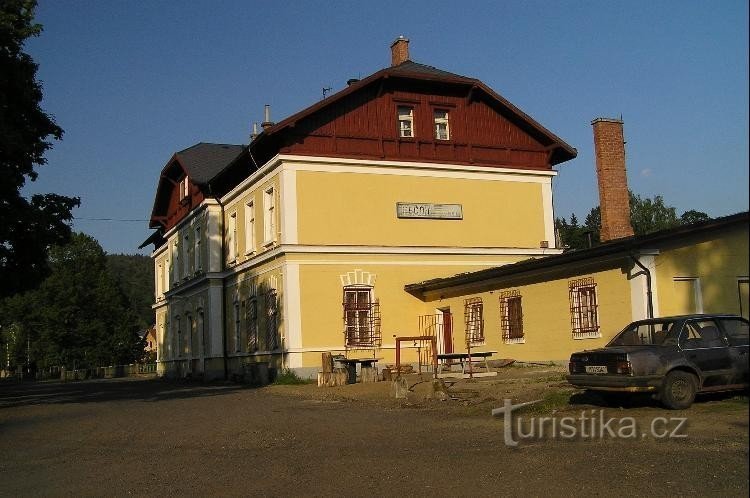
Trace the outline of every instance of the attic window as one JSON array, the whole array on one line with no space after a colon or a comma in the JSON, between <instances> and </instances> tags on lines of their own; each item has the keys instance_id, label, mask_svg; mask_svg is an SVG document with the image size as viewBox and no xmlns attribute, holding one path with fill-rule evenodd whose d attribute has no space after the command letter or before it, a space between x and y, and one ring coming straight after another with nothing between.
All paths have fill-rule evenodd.
<instances>
[{"instance_id":1,"label":"attic window","mask_svg":"<svg viewBox=\"0 0 750 498\"><path fill-rule=\"evenodd\" d=\"M179 188L180 194L180 200L183 200L189 197L189 178L186 176L181 180Z\"/></svg>"},{"instance_id":2,"label":"attic window","mask_svg":"<svg viewBox=\"0 0 750 498\"><path fill-rule=\"evenodd\" d=\"M398 114L399 132L399 136L405 138L414 138L413 125L413 108L408 106L398 106L397 110Z\"/></svg>"}]
</instances>

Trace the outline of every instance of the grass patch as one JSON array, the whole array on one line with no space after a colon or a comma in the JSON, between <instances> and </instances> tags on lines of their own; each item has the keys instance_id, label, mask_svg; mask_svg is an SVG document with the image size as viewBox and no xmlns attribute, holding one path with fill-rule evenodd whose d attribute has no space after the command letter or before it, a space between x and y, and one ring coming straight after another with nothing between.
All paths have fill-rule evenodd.
<instances>
[{"instance_id":1,"label":"grass patch","mask_svg":"<svg viewBox=\"0 0 750 498\"><path fill-rule=\"evenodd\" d=\"M539 402L526 408L527 413L538 415L551 413L570 406L570 398L574 391L553 390L545 395L543 399Z\"/></svg>"},{"instance_id":2,"label":"grass patch","mask_svg":"<svg viewBox=\"0 0 750 498\"><path fill-rule=\"evenodd\" d=\"M310 379L305 379L300 377L292 370L288 369L284 369L279 372L274 380L273 384L278 385L299 385L310 384L314 382Z\"/></svg>"}]
</instances>

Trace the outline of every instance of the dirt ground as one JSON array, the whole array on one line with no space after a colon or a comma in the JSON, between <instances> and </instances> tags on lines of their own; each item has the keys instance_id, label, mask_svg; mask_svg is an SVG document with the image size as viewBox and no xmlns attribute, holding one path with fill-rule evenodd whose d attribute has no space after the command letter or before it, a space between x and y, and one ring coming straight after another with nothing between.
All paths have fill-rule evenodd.
<instances>
[{"instance_id":1,"label":"dirt ground","mask_svg":"<svg viewBox=\"0 0 750 498\"><path fill-rule=\"evenodd\" d=\"M363 384L323 389L313 385L275 385L257 389L228 384L203 385L132 379L63 383L0 383L0 496L55 495L324 495L355 494L472 495L527 494L652 495L748 495L748 401L746 395L703 396L687 411L666 411L646 397L622 404L605 404L598 397L573 392L564 383L562 370L552 367L523 368L510 367L491 380L459 381L448 388L447 400L435 399L428 377L410 376L408 399L393 399L391 383ZM520 439L517 447L505 446L503 417L491 418L490 409L502 406L504 397L516 402L540 399L545 401L514 413L530 423L542 416L559 419L584 414L634 419L641 430L661 417L670 431L676 428L670 417L686 418L678 432L685 437L588 437L581 433L570 439L549 436Z\"/></svg>"}]
</instances>

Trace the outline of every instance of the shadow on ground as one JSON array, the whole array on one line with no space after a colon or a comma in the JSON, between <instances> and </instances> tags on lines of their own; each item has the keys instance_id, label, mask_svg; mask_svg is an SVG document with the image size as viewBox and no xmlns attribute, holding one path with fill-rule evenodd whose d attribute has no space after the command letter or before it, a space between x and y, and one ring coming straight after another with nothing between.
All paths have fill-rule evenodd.
<instances>
[{"instance_id":1,"label":"shadow on ground","mask_svg":"<svg viewBox=\"0 0 750 498\"><path fill-rule=\"evenodd\" d=\"M640 408L647 407L664 408L664 406L656 399L654 395L642 393L622 393L587 391L573 393L570 398L570 405L574 406L579 405L590 405L604 407ZM699 406L713 402L730 400L739 396L744 397L744 402L747 403L748 391L730 391L728 392L706 393L697 395L694 404L695 406Z\"/></svg>"},{"instance_id":2,"label":"shadow on ground","mask_svg":"<svg viewBox=\"0 0 750 498\"><path fill-rule=\"evenodd\" d=\"M90 403L127 400L133 400L153 402L174 399L182 399L211 396L218 396L251 388L249 386L223 383L194 383L167 381L160 379L138 379L115 379L80 381L66 383L58 382L22 382L6 381L0 382L0 409L27 405L73 403Z\"/></svg>"}]
</instances>

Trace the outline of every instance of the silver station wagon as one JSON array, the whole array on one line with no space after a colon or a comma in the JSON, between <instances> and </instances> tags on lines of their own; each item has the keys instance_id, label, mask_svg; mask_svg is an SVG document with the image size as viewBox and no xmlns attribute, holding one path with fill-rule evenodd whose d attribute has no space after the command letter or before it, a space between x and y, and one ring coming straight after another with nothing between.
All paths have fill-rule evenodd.
<instances>
[{"instance_id":1,"label":"silver station wagon","mask_svg":"<svg viewBox=\"0 0 750 498\"><path fill-rule=\"evenodd\" d=\"M669 409L683 409L690 406L699 392L738 390L748 388L748 349L749 325L746 319L732 315L716 315L700 314L634 321L612 339L606 347L574 353L570 357L568 381L578 388L608 392L651 392Z\"/></svg>"}]
</instances>

